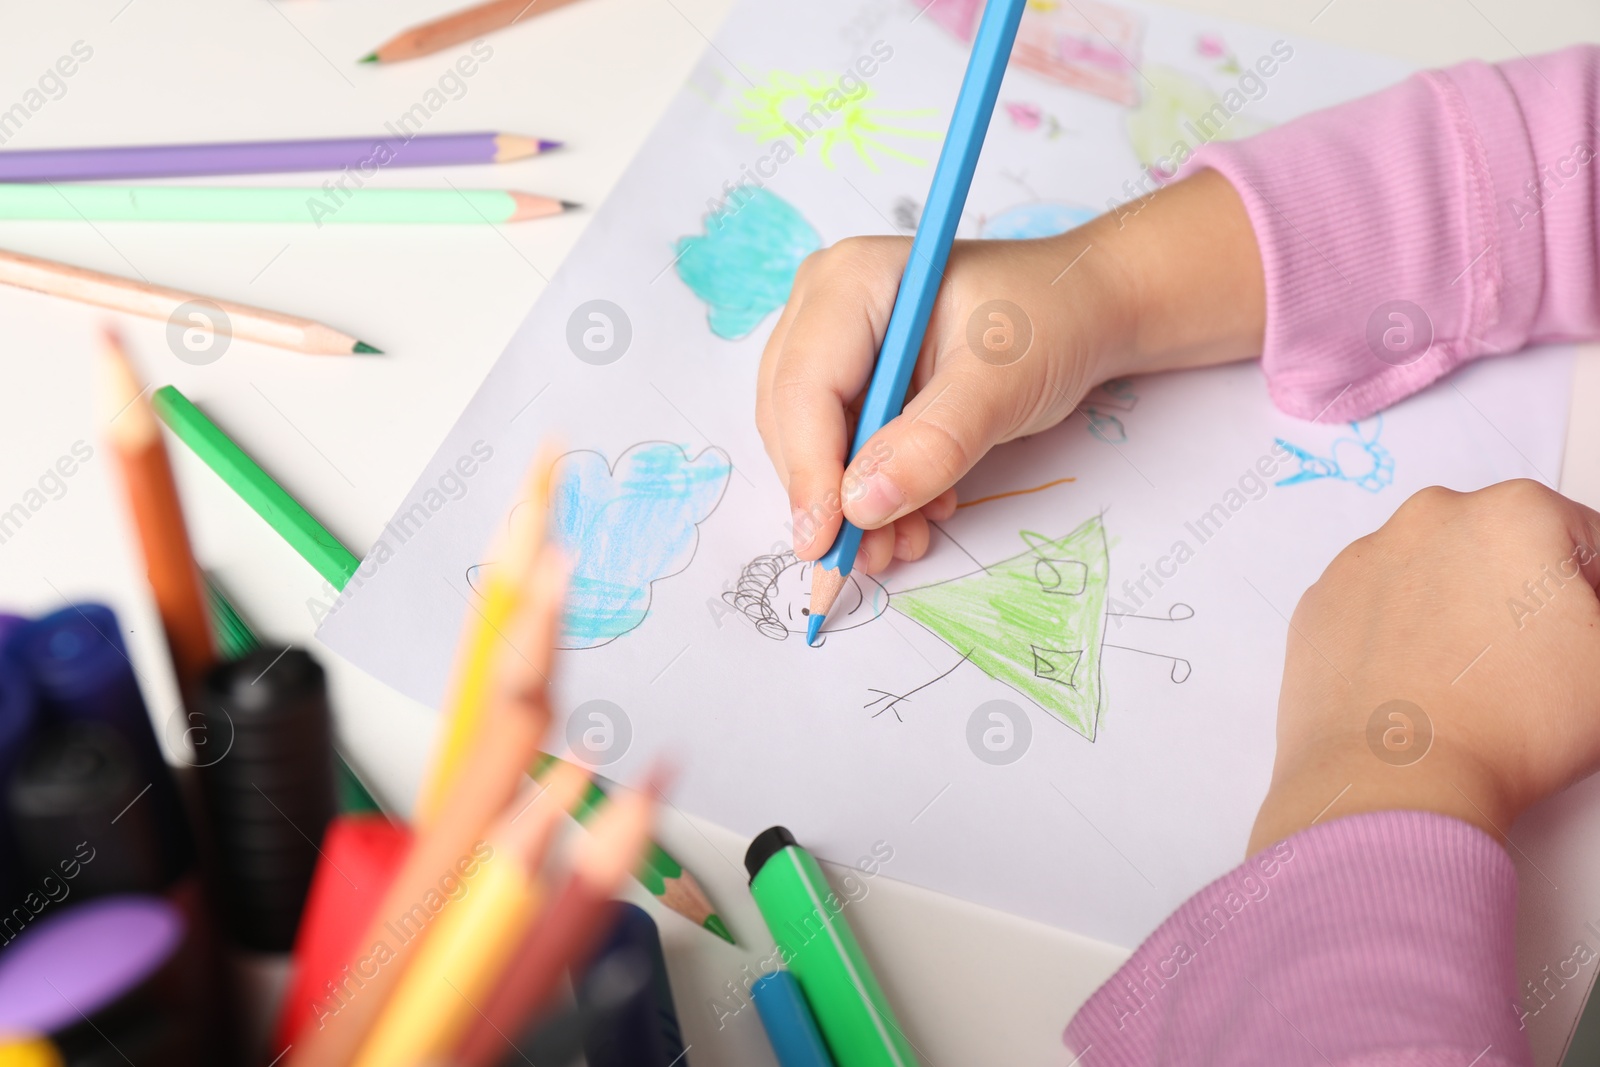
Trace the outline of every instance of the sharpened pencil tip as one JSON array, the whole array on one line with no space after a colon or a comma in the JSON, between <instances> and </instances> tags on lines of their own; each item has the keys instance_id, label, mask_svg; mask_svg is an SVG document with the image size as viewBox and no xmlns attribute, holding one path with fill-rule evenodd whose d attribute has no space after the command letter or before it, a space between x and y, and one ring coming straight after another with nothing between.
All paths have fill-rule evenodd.
<instances>
[{"instance_id":1,"label":"sharpened pencil tip","mask_svg":"<svg viewBox=\"0 0 1600 1067\"><path fill-rule=\"evenodd\" d=\"M715 934L730 944L738 944L723 921L717 914L713 913L706 918L702 924L704 928Z\"/></svg>"},{"instance_id":2,"label":"sharpened pencil tip","mask_svg":"<svg viewBox=\"0 0 1600 1067\"><path fill-rule=\"evenodd\" d=\"M383 350L378 348L363 341L357 340L351 351L357 354L383 354Z\"/></svg>"},{"instance_id":3,"label":"sharpened pencil tip","mask_svg":"<svg viewBox=\"0 0 1600 1067\"><path fill-rule=\"evenodd\" d=\"M816 639L825 620L825 615L818 613L814 613L809 616L807 626L807 646L816 647Z\"/></svg>"},{"instance_id":4,"label":"sharpened pencil tip","mask_svg":"<svg viewBox=\"0 0 1600 1067\"><path fill-rule=\"evenodd\" d=\"M376 63L380 62L380 58L378 52L373 52L361 58L358 62L363 63Z\"/></svg>"},{"instance_id":5,"label":"sharpened pencil tip","mask_svg":"<svg viewBox=\"0 0 1600 1067\"><path fill-rule=\"evenodd\" d=\"M544 152L559 149L564 147L564 142L555 140L538 139L537 144L537 148L538 152Z\"/></svg>"},{"instance_id":6,"label":"sharpened pencil tip","mask_svg":"<svg viewBox=\"0 0 1600 1067\"><path fill-rule=\"evenodd\" d=\"M584 205L572 201L562 200L560 202L564 211L570 211L579 209Z\"/></svg>"}]
</instances>

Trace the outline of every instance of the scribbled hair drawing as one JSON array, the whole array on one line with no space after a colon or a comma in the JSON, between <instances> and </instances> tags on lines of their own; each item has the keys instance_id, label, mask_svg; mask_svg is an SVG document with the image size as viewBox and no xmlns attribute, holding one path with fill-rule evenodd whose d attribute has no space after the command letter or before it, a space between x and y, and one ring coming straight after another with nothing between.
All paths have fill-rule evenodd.
<instances>
[{"instance_id":1,"label":"scribbled hair drawing","mask_svg":"<svg viewBox=\"0 0 1600 1067\"><path fill-rule=\"evenodd\" d=\"M798 560L792 550L780 553L759 556L750 561L742 570L734 589L723 594L723 600L751 620L762 635L777 641L785 640L789 635L788 629L772 606L772 598L779 575Z\"/></svg>"}]
</instances>

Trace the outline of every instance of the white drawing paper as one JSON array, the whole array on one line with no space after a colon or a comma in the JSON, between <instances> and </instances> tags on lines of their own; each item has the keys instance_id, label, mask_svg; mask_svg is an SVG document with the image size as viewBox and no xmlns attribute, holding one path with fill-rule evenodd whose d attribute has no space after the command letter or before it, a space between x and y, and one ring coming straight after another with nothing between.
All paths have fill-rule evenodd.
<instances>
[{"instance_id":1,"label":"white drawing paper","mask_svg":"<svg viewBox=\"0 0 1600 1067\"><path fill-rule=\"evenodd\" d=\"M803 644L806 571L787 556L789 508L752 423L757 360L797 264L808 252L853 234L910 232L963 71L977 0L943 0L924 14L909 0L830 0L780 6L752 1L739 6L439 450L318 635L332 648L403 692L438 705L461 624L492 560L485 556L541 439L564 442L557 528L578 566L558 685L566 738L606 775L627 781L660 752L682 768L674 803L746 834L782 822L819 855L849 863L882 840L894 848L889 876L1132 946L1188 895L1238 862L1268 780L1287 615L1339 548L1380 524L1411 492L1436 482L1463 490L1522 475L1553 483L1560 465L1570 361L1560 349L1480 362L1362 424L1307 424L1274 409L1256 364L1108 383L1057 429L999 448L960 484L963 507L935 533L928 558L851 584L820 649ZM961 235L1015 237L1057 232L1146 190L1207 136L1241 136L1402 79L1404 64L1152 5L1082 1L1029 9L971 193Z\"/></svg>"}]
</instances>

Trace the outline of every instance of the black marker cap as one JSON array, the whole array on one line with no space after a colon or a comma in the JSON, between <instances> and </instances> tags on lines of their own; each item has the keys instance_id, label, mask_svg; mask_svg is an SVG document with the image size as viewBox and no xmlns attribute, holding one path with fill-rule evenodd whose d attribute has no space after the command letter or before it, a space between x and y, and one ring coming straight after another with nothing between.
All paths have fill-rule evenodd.
<instances>
[{"instance_id":1,"label":"black marker cap","mask_svg":"<svg viewBox=\"0 0 1600 1067\"><path fill-rule=\"evenodd\" d=\"M53 726L37 734L10 780L8 804L24 867L31 883L76 867L73 894L87 896L132 892L159 893L168 882L161 859L157 814L149 795L150 784L126 739L104 723L82 722Z\"/></svg>"},{"instance_id":2,"label":"black marker cap","mask_svg":"<svg viewBox=\"0 0 1600 1067\"><path fill-rule=\"evenodd\" d=\"M302 649L260 647L240 659L220 664L205 676L200 699L206 745L216 747L217 757L201 765L201 776L216 842L228 924L237 943L259 951L278 952L289 950L319 855L316 847L337 810L332 725L325 674L314 658Z\"/></svg>"},{"instance_id":3,"label":"black marker cap","mask_svg":"<svg viewBox=\"0 0 1600 1067\"><path fill-rule=\"evenodd\" d=\"M744 863L749 877L752 882L766 862L774 855L785 848L798 846L798 842L789 830L782 826L774 826L758 834L752 841L746 852Z\"/></svg>"}]
</instances>

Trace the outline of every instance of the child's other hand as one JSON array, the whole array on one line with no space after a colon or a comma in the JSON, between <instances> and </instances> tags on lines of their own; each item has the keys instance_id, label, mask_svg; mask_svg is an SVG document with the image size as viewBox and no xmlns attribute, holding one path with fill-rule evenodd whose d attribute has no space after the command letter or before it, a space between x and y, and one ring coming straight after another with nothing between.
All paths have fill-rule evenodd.
<instances>
[{"instance_id":1,"label":"child's other hand","mask_svg":"<svg viewBox=\"0 0 1600 1067\"><path fill-rule=\"evenodd\" d=\"M796 555L806 560L825 552L839 528L841 497L844 515L867 531L860 557L868 573L883 569L892 557L914 560L927 549L930 520L948 519L955 508L954 484L992 445L1050 427L1066 416L1102 375L1094 331L1107 328L1116 312L1086 269L1080 279L1070 272L1052 289L1051 282L1088 246L1082 235L1034 241L960 241L954 246L917 365L905 410L871 440L846 472L844 465L860 397L868 385L911 244L909 239L886 237L851 238L806 259L796 277L792 294L765 348L759 377L758 422L769 454L790 494ZM996 347L973 353L967 327L976 317ZM1005 299L1022 314L996 307L991 321L979 305L992 298Z\"/></svg>"},{"instance_id":2,"label":"child's other hand","mask_svg":"<svg viewBox=\"0 0 1600 1067\"><path fill-rule=\"evenodd\" d=\"M1214 172L1204 171L1066 234L1032 241L959 241L952 249L903 412L869 441L847 470L845 462L860 398L869 383L911 243L907 238L875 237L848 239L805 260L763 354L758 381L757 420L765 445L791 500L796 555L815 560L831 545L843 515L866 531L857 565L877 573L893 558L918 559L929 545L928 521L949 518L956 505L953 486L993 445L1049 428L1068 416L1088 390L1105 379L1131 373L1244 358L1258 354L1266 311L1260 257L1245 210L1231 186Z\"/></svg>"},{"instance_id":3,"label":"child's other hand","mask_svg":"<svg viewBox=\"0 0 1600 1067\"><path fill-rule=\"evenodd\" d=\"M1291 620L1272 783L1252 833L1251 852L1320 820L1384 809L1430 810L1460 818L1502 839L1520 812L1600 767L1600 514L1534 482L1518 479L1464 495L1434 486L1411 497L1381 529L1347 547L1302 598Z\"/></svg>"}]
</instances>

